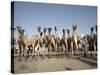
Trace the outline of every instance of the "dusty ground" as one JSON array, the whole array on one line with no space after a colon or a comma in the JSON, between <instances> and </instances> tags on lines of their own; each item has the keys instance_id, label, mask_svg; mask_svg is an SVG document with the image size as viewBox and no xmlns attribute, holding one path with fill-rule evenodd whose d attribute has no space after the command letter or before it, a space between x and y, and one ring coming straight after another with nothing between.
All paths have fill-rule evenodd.
<instances>
[{"instance_id":1,"label":"dusty ground","mask_svg":"<svg viewBox=\"0 0 100 75\"><path fill-rule=\"evenodd\" d=\"M26 61L23 57L22 59L24 60L19 60L15 59L15 65L14 63L15 69L15 73L22 73L37 72L43 72L54 71L58 71L73 70L77 70L90 69L94 69L98 66L90 65L92 63L89 62L88 64L77 59L75 59L71 57L67 57L63 56L65 57L49 57L51 58L45 57L35 57L33 60L30 56Z\"/></svg>"}]
</instances>

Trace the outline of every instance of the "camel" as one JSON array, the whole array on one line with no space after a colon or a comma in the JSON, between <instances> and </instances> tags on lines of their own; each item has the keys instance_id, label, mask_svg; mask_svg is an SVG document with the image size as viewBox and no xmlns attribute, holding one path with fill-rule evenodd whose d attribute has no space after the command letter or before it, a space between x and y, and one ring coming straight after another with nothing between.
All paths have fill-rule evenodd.
<instances>
[{"instance_id":1,"label":"camel","mask_svg":"<svg viewBox=\"0 0 100 75\"><path fill-rule=\"evenodd\" d=\"M57 42L57 32L56 34L57 30L57 28L58 27L54 26L55 36L54 34L55 39L54 37L55 41L55 50L56 52L58 47Z\"/></svg>"},{"instance_id":2,"label":"camel","mask_svg":"<svg viewBox=\"0 0 100 75\"><path fill-rule=\"evenodd\" d=\"M90 43L89 47L90 45L91 54L93 54L94 48L94 37L93 33L94 31L94 27L91 27L90 30L91 30L91 34L89 42Z\"/></svg>"},{"instance_id":3,"label":"camel","mask_svg":"<svg viewBox=\"0 0 100 75\"><path fill-rule=\"evenodd\" d=\"M67 37L66 33L67 29L62 29L63 35L60 42L62 49L63 54L65 52L67 52L68 48L67 41Z\"/></svg>"},{"instance_id":4,"label":"camel","mask_svg":"<svg viewBox=\"0 0 100 75\"><path fill-rule=\"evenodd\" d=\"M46 32L46 28L41 29L43 28L41 27L37 27L38 35L39 36L35 37L35 38L34 42L35 40L34 45L34 53L38 54L37 55L37 56L42 55L44 56L44 53L47 51L45 50L47 46L46 43L47 45Z\"/></svg>"},{"instance_id":5,"label":"camel","mask_svg":"<svg viewBox=\"0 0 100 75\"><path fill-rule=\"evenodd\" d=\"M56 26L54 26L55 35L54 33L55 37L54 40L55 38L55 43L56 47L55 47L57 52L58 51L60 50L60 40L61 40L57 33L58 30Z\"/></svg>"},{"instance_id":6,"label":"camel","mask_svg":"<svg viewBox=\"0 0 100 75\"><path fill-rule=\"evenodd\" d=\"M70 31L71 30L67 29L68 39L67 37L68 49L69 54L71 54L71 47L72 49L71 45L72 39L70 35Z\"/></svg>"},{"instance_id":7,"label":"camel","mask_svg":"<svg viewBox=\"0 0 100 75\"><path fill-rule=\"evenodd\" d=\"M43 36L42 38L43 34L43 33L41 29L43 29L41 27L37 27L38 35L35 40L34 48L35 52L36 54L37 52L37 56L39 56L41 51L41 49L39 49L43 47Z\"/></svg>"},{"instance_id":8,"label":"camel","mask_svg":"<svg viewBox=\"0 0 100 75\"><path fill-rule=\"evenodd\" d=\"M18 57L22 56L20 55L25 56L25 51L26 49L25 48L26 46L24 38L24 33L25 29L24 31L20 26L17 26L16 29L16 44L18 47L18 56L16 57Z\"/></svg>"},{"instance_id":9,"label":"camel","mask_svg":"<svg viewBox=\"0 0 100 75\"><path fill-rule=\"evenodd\" d=\"M80 53L85 55L83 56L86 57L87 57L88 52L89 48L88 40L87 35L83 37L82 47L83 47L83 54L82 52Z\"/></svg>"},{"instance_id":10,"label":"camel","mask_svg":"<svg viewBox=\"0 0 100 75\"><path fill-rule=\"evenodd\" d=\"M71 45L72 49L72 54L75 54L80 55L80 52L82 52L83 39L82 33L81 35L78 34L77 29L77 25L75 24L74 23L72 27L73 29L72 36L72 40L70 41L72 41Z\"/></svg>"},{"instance_id":11,"label":"camel","mask_svg":"<svg viewBox=\"0 0 100 75\"><path fill-rule=\"evenodd\" d=\"M75 49L76 46L77 44L77 50L80 51L78 50L82 51L82 44L83 40L82 36L76 35L75 37L75 35L74 31L71 38L69 29L67 29L68 39L67 37L68 49L69 54L73 54L74 50L73 52L73 45ZM76 45L75 44L75 40L74 42L75 38L76 37Z\"/></svg>"},{"instance_id":12,"label":"camel","mask_svg":"<svg viewBox=\"0 0 100 75\"><path fill-rule=\"evenodd\" d=\"M33 49L33 56L31 57L38 56L39 56L39 49L40 47L38 39L39 41L39 35L35 35L37 36L34 36L34 40Z\"/></svg>"},{"instance_id":13,"label":"camel","mask_svg":"<svg viewBox=\"0 0 100 75\"><path fill-rule=\"evenodd\" d=\"M43 36L44 34L43 39L44 47L47 47L47 37L46 39L47 35L46 37L47 28L43 28Z\"/></svg>"},{"instance_id":14,"label":"camel","mask_svg":"<svg viewBox=\"0 0 100 75\"><path fill-rule=\"evenodd\" d=\"M90 28L91 32L91 33L90 42L89 40L90 44L89 47L90 45L91 54L95 55L94 52L96 52L97 49L97 26L95 26L95 31L96 33L94 33L94 27L92 27Z\"/></svg>"},{"instance_id":15,"label":"camel","mask_svg":"<svg viewBox=\"0 0 100 75\"><path fill-rule=\"evenodd\" d=\"M78 54L82 54L83 48L83 43L85 40L84 39L84 35L81 34L77 36L77 42L78 50Z\"/></svg>"},{"instance_id":16,"label":"camel","mask_svg":"<svg viewBox=\"0 0 100 75\"><path fill-rule=\"evenodd\" d=\"M47 32L47 28L43 28L43 36L44 34L43 39L43 46L45 50L46 55L48 52L48 41L46 33Z\"/></svg>"},{"instance_id":17,"label":"camel","mask_svg":"<svg viewBox=\"0 0 100 75\"><path fill-rule=\"evenodd\" d=\"M33 57L34 47L34 38L26 36L25 35L25 39L27 50L27 59L28 57L28 56L32 55Z\"/></svg>"},{"instance_id":18,"label":"camel","mask_svg":"<svg viewBox=\"0 0 100 75\"><path fill-rule=\"evenodd\" d=\"M72 54L78 54L78 43L77 45L78 40L77 36L78 36L76 29L77 29L77 25L75 24L73 24L72 29L73 27L72 38L72 44L71 42L72 50Z\"/></svg>"},{"instance_id":19,"label":"camel","mask_svg":"<svg viewBox=\"0 0 100 75\"><path fill-rule=\"evenodd\" d=\"M53 29L49 27L48 30L48 34L46 38L47 38L47 42L48 50L51 54L52 53L55 51L55 44L54 35L51 35L51 30Z\"/></svg>"}]
</instances>

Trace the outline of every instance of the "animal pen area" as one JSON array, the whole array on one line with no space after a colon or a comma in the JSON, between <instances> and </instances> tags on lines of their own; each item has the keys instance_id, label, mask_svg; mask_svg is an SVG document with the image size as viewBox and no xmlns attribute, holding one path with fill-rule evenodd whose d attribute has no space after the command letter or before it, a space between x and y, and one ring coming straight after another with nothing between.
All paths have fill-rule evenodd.
<instances>
[{"instance_id":1,"label":"animal pen area","mask_svg":"<svg viewBox=\"0 0 100 75\"><path fill-rule=\"evenodd\" d=\"M73 25L72 27L73 31L72 32L72 36L70 36L70 31L67 29L62 29L62 31L63 35L60 37L56 34L57 30L57 27L54 27L54 28L55 33L53 34L50 32L54 29L51 28L47 28L37 27L38 35L34 36L30 38L29 37L24 35L25 30L22 27L18 26L16 27L14 32L16 32L16 38L14 39L12 39L11 53L11 57L14 58L14 73L23 73L38 72L42 72L59 71L64 71L79 70L92 69L96 69L97 67L97 34L98 33L93 33L95 27L96 32L97 32L97 26L89 28L91 29L91 34L86 34L88 35L82 36L75 33L79 33L77 31L77 25ZM13 29L12 30L13 32Z\"/></svg>"}]
</instances>

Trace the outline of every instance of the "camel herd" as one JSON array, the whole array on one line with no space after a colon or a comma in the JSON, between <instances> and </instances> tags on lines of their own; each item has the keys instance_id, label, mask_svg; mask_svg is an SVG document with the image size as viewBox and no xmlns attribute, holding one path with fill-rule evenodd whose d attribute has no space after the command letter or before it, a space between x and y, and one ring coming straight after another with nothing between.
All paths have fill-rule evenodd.
<instances>
[{"instance_id":1,"label":"camel herd","mask_svg":"<svg viewBox=\"0 0 100 75\"><path fill-rule=\"evenodd\" d=\"M72 33L71 35L70 30L65 28L63 29L62 30L63 35L62 36L58 36L57 32L58 30L56 26L55 25L52 29L51 27L45 28L41 27L37 27L37 30L38 34L31 37L25 36L25 30L20 26L16 26L15 30L16 34L14 46L13 44L12 47L11 47L14 52L13 54L16 54L17 57L23 56L28 57L30 54L33 58L34 56L45 55L59 55L63 54L68 55L87 55L89 50L92 55L94 51L97 51L97 26L89 28L91 29L91 34L88 34L84 36L79 35L77 31L77 27L79 27L75 24L73 24L72 29ZM53 31L56 33L51 33L51 31Z\"/></svg>"}]
</instances>

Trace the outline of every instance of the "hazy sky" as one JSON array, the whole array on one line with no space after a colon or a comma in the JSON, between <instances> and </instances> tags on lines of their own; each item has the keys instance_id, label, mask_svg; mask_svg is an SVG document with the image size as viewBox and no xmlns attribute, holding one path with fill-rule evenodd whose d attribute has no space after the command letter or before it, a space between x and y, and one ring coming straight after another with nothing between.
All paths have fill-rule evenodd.
<instances>
[{"instance_id":1,"label":"hazy sky","mask_svg":"<svg viewBox=\"0 0 100 75\"><path fill-rule=\"evenodd\" d=\"M71 5L55 4L49 4L39 3L35 3L19 2L15 2L14 15L14 25L17 26L17 25L19 26L21 25L25 30L25 34L29 34L27 35L32 36L33 34L37 34L37 26L48 27L52 27L57 26L58 30L58 34L62 35L62 29L65 28L69 29L72 33L72 24L77 24L78 26L78 27L77 31L82 34L90 33L90 27L95 26L97 23L97 7L93 6L83 6Z\"/></svg>"}]
</instances>

